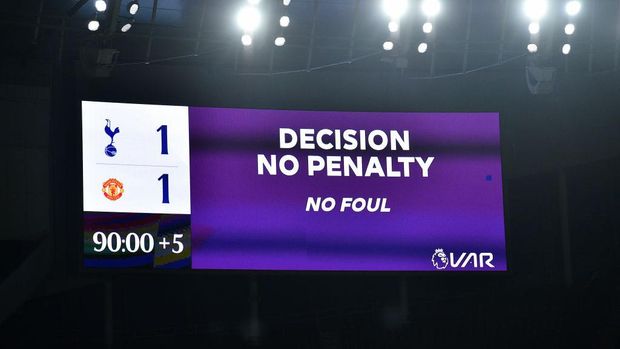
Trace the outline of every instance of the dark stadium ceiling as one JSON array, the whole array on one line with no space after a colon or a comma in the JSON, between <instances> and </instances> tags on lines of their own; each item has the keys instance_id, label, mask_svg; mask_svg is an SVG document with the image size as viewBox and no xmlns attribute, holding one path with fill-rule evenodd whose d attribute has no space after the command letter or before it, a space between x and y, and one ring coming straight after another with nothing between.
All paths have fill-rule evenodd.
<instances>
[{"instance_id":1,"label":"dark stadium ceiling","mask_svg":"<svg viewBox=\"0 0 620 349\"><path fill-rule=\"evenodd\" d=\"M615 70L618 66L619 32L618 28L619 0L582 1L583 9L574 20L576 31L570 38L563 33L568 19L564 11L565 1L549 1L549 10L540 23L541 28L537 55L528 54L526 47L530 41L527 19L523 12L523 0L440 0L442 10L435 19L432 35L423 34L422 25L426 19L420 10L421 0L409 0L409 10L403 18L393 51L383 51L382 45L390 35L387 26L389 20L382 10L381 0L292 0L287 9L280 0L262 0L258 7L262 16L261 26L255 32L252 47L242 47L240 39L242 33L235 21L236 14L247 1L237 0L139 0L140 7L131 30L123 34L119 28L129 15L125 9L130 0L108 0L108 7L120 1L119 25L110 30L110 9L100 16L101 28L96 32L88 32L87 23L96 15L94 1L60 0L53 1L24 0L4 2L0 15L0 24L6 33L12 33L11 38L4 39L19 51L19 47L28 44L43 46L27 51L37 53L41 59L77 59L82 47L114 48L119 51L117 64L173 64L194 65L217 71L232 71L236 73L265 74L322 69L334 69L383 72L388 71L398 72L407 77L422 78L464 73L483 68L522 70L528 57L544 61L546 65L573 72L595 73ZM290 27L281 29L277 20L286 11L291 20ZM274 47L274 36L286 36L286 44L282 47ZM564 56L561 52L562 45L568 42L572 45L571 54ZM428 42L428 51L422 55L417 49L420 42ZM71 8L78 9L74 14L68 14Z\"/></svg>"}]
</instances>

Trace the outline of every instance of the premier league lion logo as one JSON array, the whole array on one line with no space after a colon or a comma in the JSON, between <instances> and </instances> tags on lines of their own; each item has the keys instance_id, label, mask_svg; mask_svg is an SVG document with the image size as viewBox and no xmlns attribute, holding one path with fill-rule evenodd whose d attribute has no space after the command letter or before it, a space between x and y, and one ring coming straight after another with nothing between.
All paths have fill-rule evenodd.
<instances>
[{"instance_id":1,"label":"premier league lion logo","mask_svg":"<svg viewBox=\"0 0 620 349\"><path fill-rule=\"evenodd\" d=\"M444 269L447 267L448 263L448 258L443 249L435 249L435 253L432 256L432 262L435 268L438 269Z\"/></svg>"}]
</instances>

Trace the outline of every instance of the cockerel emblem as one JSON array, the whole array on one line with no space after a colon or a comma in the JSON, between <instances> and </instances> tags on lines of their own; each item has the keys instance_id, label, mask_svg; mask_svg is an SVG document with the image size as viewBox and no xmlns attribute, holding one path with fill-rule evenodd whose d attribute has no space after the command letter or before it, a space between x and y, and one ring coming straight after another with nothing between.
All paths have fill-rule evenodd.
<instances>
[{"instance_id":1,"label":"cockerel emblem","mask_svg":"<svg viewBox=\"0 0 620 349\"><path fill-rule=\"evenodd\" d=\"M104 129L105 133L110 137L110 144L108 144L105 148L105 154L110 157L114 157L116 155L117 151L116 147L112 144L114 144L114 136L120 132L119 127L117 127L113 130L112 131L111 125L111 121L108 119L106 119L106 125Z\"/></svg>"}]
</instances>

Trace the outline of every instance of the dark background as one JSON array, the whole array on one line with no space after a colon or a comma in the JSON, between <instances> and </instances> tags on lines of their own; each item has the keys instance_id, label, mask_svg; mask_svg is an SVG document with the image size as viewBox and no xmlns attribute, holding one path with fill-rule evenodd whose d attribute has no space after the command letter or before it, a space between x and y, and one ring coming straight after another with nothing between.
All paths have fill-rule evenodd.
<instances>
[{"instance_id":1,"label":"dark background","mask_svg":"<svg viewBox=\"0 0 620 349\"><path fill-rule=\"evenodd\" d=\"M424 38L417 27L402 37L402 48L388 53L379 50L388 31L372 0L350 0L321 1L315 12L315 1L292 1L287 46L274 51L267 33L280 29L268 26L250 49L242 49L232 18L241 1L160 1L156 19L151 22L154 1L143 1L135 27L125 35L116 30L89 33L84 25L93 14L91 2L72 15L66 13L77 1L26 1L2 4L0 22L3 53L0 58L0 114L2 118L2 219L5 223L0 236L0 339L7 348L59 345L66 347L123 347L160 346L329 348L474 347L619 348L620 320L620 75L618 69L618 1L585 2L571 56L561 56L563 17L555 0L539 55L525 55L527 24L518 11L519 1L443 1L444 8L436 26L437 37ZM510 272L498 274L164 272L94 272L81 270L81 177L80 100L253 108L372 111L496 111L500 112L506 217ZM536 96L527 89L525 66L556 67L554 91ZM117 48L120 54L107 77L93 77L94 64L79 53L85 48ZM425 56L414 51L418 41L427 39L434 45ZM279 11L279 2L268 2L270 14Z\"/></svg>"}]
</instances>

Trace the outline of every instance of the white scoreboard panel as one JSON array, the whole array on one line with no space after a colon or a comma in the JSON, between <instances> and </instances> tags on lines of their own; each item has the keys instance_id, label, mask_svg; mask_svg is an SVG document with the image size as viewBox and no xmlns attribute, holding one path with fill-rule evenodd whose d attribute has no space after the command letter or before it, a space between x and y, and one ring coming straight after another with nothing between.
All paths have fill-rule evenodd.
<instances>
[{"instance_id":1,"label":"white scoreboard panel","mask_svg":"<svg viewBox=\"0 0 620 349\"><path fill-rule=\"evenodd\" d=\"M157 214L190 214L189 126L188 107L113 103L83 101L82 106L83 186L83 211L95 212L152 213Z\"/></svg>"}]
</instances>

